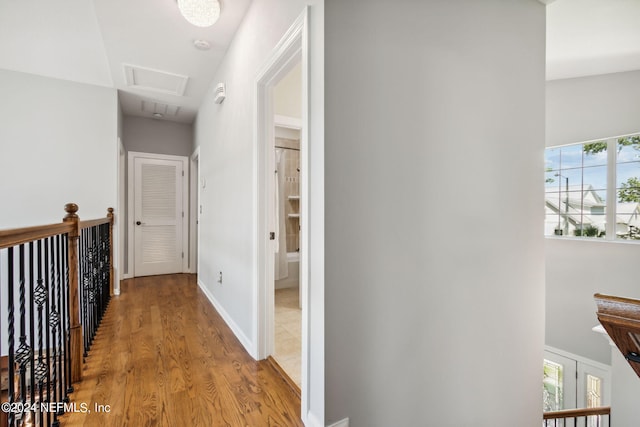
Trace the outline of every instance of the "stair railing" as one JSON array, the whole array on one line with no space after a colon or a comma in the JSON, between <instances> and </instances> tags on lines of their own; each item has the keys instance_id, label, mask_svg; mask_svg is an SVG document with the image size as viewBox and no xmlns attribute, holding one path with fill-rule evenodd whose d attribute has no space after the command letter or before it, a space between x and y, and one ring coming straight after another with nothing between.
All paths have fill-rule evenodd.
<instances>
[{"instance_id":1,"label":"stair railing","mask_svg":"<svg viewBox=\"0 0 640 427\"><path fill-rule=\"evenodd\" d=\"M69 394L73 392L73 384L82 379L82 364L94 337L113 290L113 209L109 208L106 218L88 221L79 221L77 204L70 203L65 206L66 215L61 223L0 231L0 355L2 374L0 426L46 425L59 426L59 418L69 406Z\"/></svg>"},{"instance_id":2,"label":"stair railing","mask_svg":"<svg viewBox=\"0 0 640 427\"><path fill-rule=\"evenodd\" d=\"M543 413L543 427L611 427L611 412L610 407L597 407L594 408L570 409Z\"/></svg>"}]
</instances>

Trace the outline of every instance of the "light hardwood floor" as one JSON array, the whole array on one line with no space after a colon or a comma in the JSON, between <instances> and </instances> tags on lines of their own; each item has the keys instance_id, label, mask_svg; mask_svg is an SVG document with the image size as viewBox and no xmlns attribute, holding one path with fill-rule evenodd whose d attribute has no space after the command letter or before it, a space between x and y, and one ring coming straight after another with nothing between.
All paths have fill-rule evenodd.
<instances>
[{"instance_id":1,"label":"light hardwood floor","mask_svg":"<svg viewBox=\"0 0 640 427\"><path fill-rule=\"evenodd\" d=\"M83 381L75 386L72 402L86 405L91 412L66 414L61 417L61 426L172 426L283 426L304 426L300 420L300 401L291 389L267 362L254 362L197 286L194 275L169 275L138 278L122 282L122 295L112 299L85 364ZM96 412L96 405L109 405L109 412Z\"/></svg>"}]
</instances>

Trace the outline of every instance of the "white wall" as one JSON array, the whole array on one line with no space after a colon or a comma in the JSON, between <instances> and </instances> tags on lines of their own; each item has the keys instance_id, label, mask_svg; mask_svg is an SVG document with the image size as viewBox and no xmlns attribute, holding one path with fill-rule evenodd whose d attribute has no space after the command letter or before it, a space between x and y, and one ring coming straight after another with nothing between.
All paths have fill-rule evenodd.
<instances>
[{"instance_id":1,"label":"white wall","mask_svg":"<svg viewBox=\"0 0 640 427\"><path fill-rule=\"evenodd\" d=\"M117 169L117 93L113 89L36 76L12 71L0 70L0 116L2 120L0 132L0 197L4 208L0 210L0 229L60 222L65 214L64 205L69 202L77 203L80 209L78 213L81 219L92 219L106 216L107 207L116 207Z\"/></svg>"},{"instance_id":2,"label":"white wall","mask_svg":"<svg viewBox=\"0 0 640 427\"><path fill-rule=\"evenodd\" d=\"M258 277L255 270L254 221L256 178L254 171L254 135L256 79L277 43L309 3L311 65L310 76L310 155L312 164L310 170L310 261L311 279L309 285L311 326L310 338L311 370L309 400L309 414L303 414L303 419L312 419L309 425L324 425L324 372L323 345L324 341L323 248L323 157L323 97L324 93L323 72L323 0L275 0L267 2L253 2L245 18L214 77L214 84L225 81L228 95L223 104L214 104L210 94L204 99L194 129L196 146L200 146L200 173L207 185L201 191L202 214L200 220L199 280L204 288L224 311L239 337L251 351L255 346L254 284ZM223 271L223 284L217 284L218 271Z\"/></svg>"},{"instance_id":3,"label":"white wall","mask_svg":"<svg viewBox=\"0 0 640 427\"><path fill-rule=\"evenodd\" d=\"M158 120L140 117L130 116L125 116L123 124L123 141L127 151L184 156L190 156L193 152L193 126L186 124L173 122L165 120Z\"/></svg>"},{"instance_id":4,"label":"white wall","mask_svg":"<svg viewBox=\"0 0 640 427\"><path fill-rule=\"evenodd\" d=\"M636 426L640 417L640 407L638 404L638 397L640 394L640 380L627 361L616 347L611 347L612 355L612 380L613 386L611 400L612 412L611 417L616 426Z\"/></svg>"},{"instance_id":5,"label":"white wall","mask_svg":"<svg viewBox=\"0 0 640 427\"><path fill-rule=\"evenodd\" d=\"M640 71L629 72L570 79L547 81L546 122L546 146L559 145L640 132L640 102Z\"/></svg>"},{"instance_id":6,"label":"white wall","mask_svg":"<svg viewBox=\"0 0 640 427\"><path fill-rule=\"evenodd\" d=\"M541 366L544 336L543 182L545 9L535 0L383 1L327 0L325 13L326 185L325 297L326 419L329 424L349 416L351 426L539 426L541 417Z\"/></svg>"},{"instance_id":7,"label":"white wall","mask_svg":"<svg viewBox=\"0 0 640 427\"><path fill-rule=\"evenodd\" d=\"M598 324L593 294L597 292L633 298L640 298L635 266L640 258L640 245L622 242L601 242L547 238L545 243L546 261L546 344L605 363L611 363L609 346L590 329ZM547 82L546 119L547 126L546 145L550 146L640 132L640 71L630 72Z\"/></svg>"}]
</instances>

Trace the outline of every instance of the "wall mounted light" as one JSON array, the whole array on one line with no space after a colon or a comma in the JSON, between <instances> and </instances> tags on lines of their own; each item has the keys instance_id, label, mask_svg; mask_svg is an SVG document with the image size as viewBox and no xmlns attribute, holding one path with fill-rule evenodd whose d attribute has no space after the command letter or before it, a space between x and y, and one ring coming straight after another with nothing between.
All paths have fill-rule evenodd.
<instances>
[{"instance_id":1,"label":"wall mounted light","mask_svg":"<svg viewBox=\"0 0 640 427\"><path fill-rule=\"evenodd\" d=\"M182 15L190 23L199 27L208 27L213 25L219 18L221 9L219 0L177 0L178 7Z\"/></svg>"}]
</instances>

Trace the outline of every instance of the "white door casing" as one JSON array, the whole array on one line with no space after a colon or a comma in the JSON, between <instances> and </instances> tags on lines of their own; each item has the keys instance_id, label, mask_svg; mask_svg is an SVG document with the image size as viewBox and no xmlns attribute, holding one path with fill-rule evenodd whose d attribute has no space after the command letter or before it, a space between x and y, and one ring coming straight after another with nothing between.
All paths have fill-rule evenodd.
<instances>
[{"instance_id":1,"label":"white door casing","mask_svg":"<svg viewBox=\"0 0 640 427\"><path fill-rule=\"evenodd\" d=\"M256 120L254 126L255 143L254 150L255 191L254 226L255 267L254 298L255 327L254 332L255 352L253 356L257 359L262 359L270 355L273 349L274 297L273 250L273 242L269 240L269 232L273 231L272 224L274 180L273 150L274 139L273 87L299 60L302 64L302 127L300 143L300 227L300 285L302 310L301 389L301 418L304 423L309 422L309 344L310 340L309 331L309 210L307 201L310 200L309 189L309 118L308 113L309 67L308 5L277 45L256 79ZM315 355L321 359L325 355Z\"/></svg>"},{"instance_id":2,"label":"white door casing","mask_svg":"<svg viewBox=\"0 0 640 427\"><path fill-rule=\"evenodd\" d=\"M186 181L187 157L171 156L131 152L129 156L129 198L130 202L129 229L130 259L130 263L133 267L134 276L180 273L185 271L185 255L187 235L186 229L187 221L187 198Z\"/></svg>"}]
</instances>

